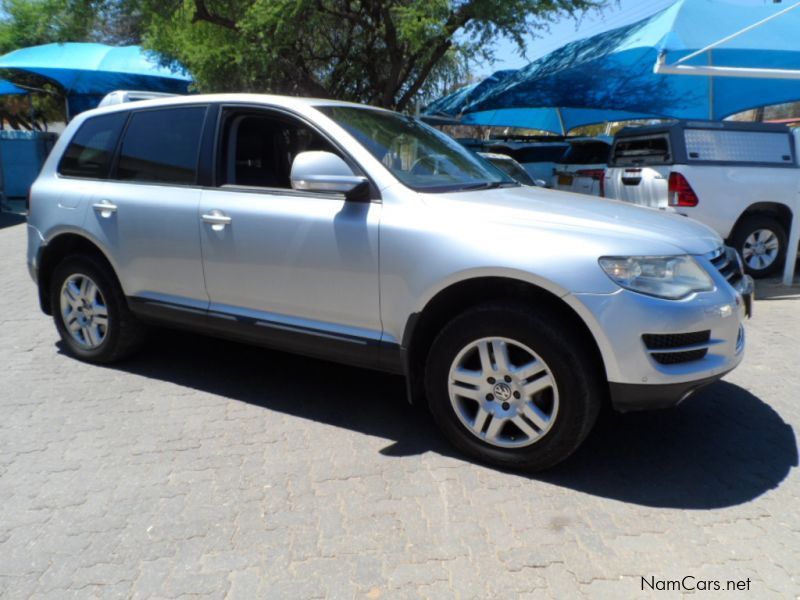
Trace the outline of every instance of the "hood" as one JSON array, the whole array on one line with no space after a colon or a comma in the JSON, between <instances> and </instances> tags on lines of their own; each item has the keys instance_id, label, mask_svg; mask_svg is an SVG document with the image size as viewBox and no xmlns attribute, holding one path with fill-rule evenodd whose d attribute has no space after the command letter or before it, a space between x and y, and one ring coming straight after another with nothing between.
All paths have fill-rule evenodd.
<instances>
[{"instance_id":1,"label":"hood","mask_svg":"<svg viewBox=\"0 0 800 600\"><path fill-rule=\"evenodd\" d=\"M462 218L468 218L473 212L476 219L502 224L552 230L568 230L631 242L645 254L705 254L718 248L723 242L715 231L702 223L681 215L619 201L578 194L531 187L512 187L439 194L423 194L424 200L429 206L457 212Z\"/></svg>"}]
</instances>

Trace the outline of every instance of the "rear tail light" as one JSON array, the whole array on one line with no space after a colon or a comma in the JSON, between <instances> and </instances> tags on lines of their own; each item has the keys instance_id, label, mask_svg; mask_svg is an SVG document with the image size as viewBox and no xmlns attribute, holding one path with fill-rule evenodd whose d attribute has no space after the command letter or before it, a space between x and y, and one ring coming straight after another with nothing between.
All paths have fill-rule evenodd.
<instances>
[{"instance_id":1,"label":"rear tail light","mask_svg":"<svg viewBox=\"0 0 800 600\"><path fill-rule=\"evenodd\" d=\"M605 169L584 169L582 170L577 170L575 175L579 176L588 177L594 180L599 182L599 192L601 197L605 197Z\"/></svg>"},{"instance_id":2,"label":"rear tail light","mask_svg":"<svg viewBox=\"0 0 800 600\"><path fill-rule=\"evenodd\" d=\"M698 205L699 201L698 197L689 183L681 173L675 172L671 172L669 177L668 190L668 203L670 206L687 207L693 207Z\"/></svg>"}]
</instances>

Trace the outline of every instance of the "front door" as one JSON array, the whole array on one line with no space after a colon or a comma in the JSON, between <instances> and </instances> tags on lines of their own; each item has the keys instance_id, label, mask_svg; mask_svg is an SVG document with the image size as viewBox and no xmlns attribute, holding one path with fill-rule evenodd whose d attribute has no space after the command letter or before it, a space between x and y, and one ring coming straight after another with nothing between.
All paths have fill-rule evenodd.
<instances>
[{"instance_id":1,"label":"front door","mask_svg":"<svg viewBox=\"0 0 800 600\"><path fill-rule=\"evenodd\" d=\"M262 109L224 109L218 137L217 188L203 190L200 206L201 238L206 287L210 300L210 319L224 329L235 329L265 343L313 355L330 356L332 351L352 355L347 362L369 363L374 360L381 331L379 311L378 232L381 204L348 202L342 195L292 191L289 177L293 157L303 150L335 150L320 134L295 118Z\"/></svg>"}]
</instances>

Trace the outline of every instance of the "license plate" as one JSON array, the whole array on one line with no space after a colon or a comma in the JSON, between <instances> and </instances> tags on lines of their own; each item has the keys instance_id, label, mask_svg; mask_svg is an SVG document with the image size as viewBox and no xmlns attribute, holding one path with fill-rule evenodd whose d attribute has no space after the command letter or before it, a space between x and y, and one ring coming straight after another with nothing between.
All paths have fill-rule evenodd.
<instances>
[{"instance_id":1,"label":"license plate","mask_svg":"<svg viewBox=\"0 0 800 600\"><path fill-rule=\"evenodd\" d=\"M565 186L571 186L573 182L573 176L569 175L559 175L558 178L558 185Z\"/></svg>"}]
</instances>

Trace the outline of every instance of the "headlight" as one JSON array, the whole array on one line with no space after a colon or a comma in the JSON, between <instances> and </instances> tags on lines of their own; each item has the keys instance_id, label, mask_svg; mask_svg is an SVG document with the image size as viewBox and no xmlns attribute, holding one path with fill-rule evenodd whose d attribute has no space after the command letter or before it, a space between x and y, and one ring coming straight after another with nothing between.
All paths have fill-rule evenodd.
<instances>
[{"instance_id":1,"label":"headlight","mask_svg":"<svg viewBox=\"0 0 800 600\"><path fill-rule=\"evenodd\" d=\"M713 281L705 270L690 256L669 256L667 257L603 257L599 259L599 264L610 278L623 288L649 295L663 298L677 300L696 292L709 291L714 289Z\"/></svg>"}]
</instances>

